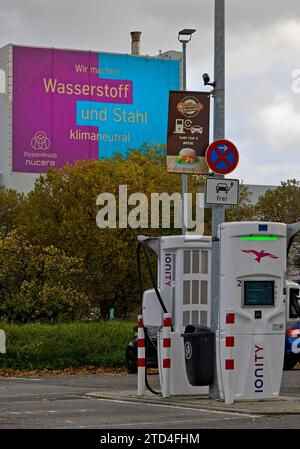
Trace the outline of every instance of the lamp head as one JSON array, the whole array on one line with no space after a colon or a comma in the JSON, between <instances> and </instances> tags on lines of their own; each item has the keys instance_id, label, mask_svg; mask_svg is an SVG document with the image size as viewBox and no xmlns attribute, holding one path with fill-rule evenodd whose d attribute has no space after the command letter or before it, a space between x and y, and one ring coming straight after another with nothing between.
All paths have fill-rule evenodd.
<instances>
[{"instance_id":1,"label":"lamp head","mask_svg":"<svg viewBox=\"0 0 300 449\"><path fill-rule=\"evenodd\" d=\"M193 33L197 30L194 29L184 29L180 31L179 30L178 36L178 40L182 43L186 43L190 41Z\"/></svg>"}]
</instances>

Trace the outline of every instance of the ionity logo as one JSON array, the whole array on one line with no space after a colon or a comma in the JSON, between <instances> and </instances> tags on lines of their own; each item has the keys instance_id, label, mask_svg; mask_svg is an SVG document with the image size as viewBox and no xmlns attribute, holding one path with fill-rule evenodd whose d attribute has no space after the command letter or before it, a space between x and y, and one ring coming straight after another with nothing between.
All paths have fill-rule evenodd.
<instances>
[{"instance_id":1,"label":"ionity logo","mask_svg":"<svg viewBox=\"0 0 300 449\"><path fill-rule=\"evenodd\" d=\"M240 250L245 253L250 253L254 255L255 255L255 259L253 259L259 263L260 263L261 259L266 258L266 257L274 259L278 259L278 257L272 254L267 252L264 250L260 251L252 250Z\"/></svg>"}]
</instances>

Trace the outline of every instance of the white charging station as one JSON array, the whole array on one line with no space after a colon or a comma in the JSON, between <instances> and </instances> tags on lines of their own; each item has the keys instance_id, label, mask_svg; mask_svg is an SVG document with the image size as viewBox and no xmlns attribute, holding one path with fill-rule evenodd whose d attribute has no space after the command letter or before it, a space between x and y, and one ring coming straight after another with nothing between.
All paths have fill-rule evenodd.
<instances>
[{"instance_id":1,"label":"white charging station","mask_svg":"<svg viewBox=\"0 0 300 449\"><path fill-rule=\"evenodd\" d=\"M264 399L278 397L280 388L283 366L286 322L286 308L284 291L285 283L286 259L286 225L280 223L237 222L220 224L220 258L221 262L219 331L217 335L217 357L218 379L221 398L228 402L245 399Z\"/></svg>"},{"instance_id":2,"label":"white charging station","mask_svg":"<svg viewBox=\"0 0 300 449\"><path fill-rule=\"evenodd\" d=\"M216 334L216 364L220 398L229 403L239 400L257 400L275 398L279 396L283 368L286 324L300 321L300 286L285 279L287 253L296 234L300 230L300 223L289 225L281 223L245 222L224 223L219 226L220 250L220 296L218 328ZM167 395L199 395L208 393L208 387L202 383L193 383L187 372L187 366L191 347L184 343L183 332L188 337L190 325L210 326L211 290L211 237L187 235L152 238L140 236L139 241L156 252L158 261L156 287L143 293L142 314L143 326L152 332L156 332L160 381L162 391L166 391L164 379L168 379ZM196 371L200 372L211 354L206 352L204 358L202 350L192 361ZM166 334L163 322L166 315L170 316L172 325L170 334ZM167 348L169 369L168 374L163 376Z\"/></svg>"},{"instance_id":3,"label":"white charging station","mask_svg":"<svg viewBox=\"0 0 300 449\"><path fill-rule=\"evenodd\" d=\"M139 237L139 240L155 251L158 257L158 279L157 284L159 291L167 310L171 315L172 324L171 339L171 357L172 363L170 373L170 395L193 395L208 394L208 386L192 386L188 379L186 369L184 340L182 334L186 326L192 324L209 326L210 324L211 238L193 235L179 235L156 238ZM162 385L163 336L162 323L163 312L154 289L144 291L142 310L143 322L146 329L158 331L158 357L160 380Z\"/></svg>"}]
</instances>

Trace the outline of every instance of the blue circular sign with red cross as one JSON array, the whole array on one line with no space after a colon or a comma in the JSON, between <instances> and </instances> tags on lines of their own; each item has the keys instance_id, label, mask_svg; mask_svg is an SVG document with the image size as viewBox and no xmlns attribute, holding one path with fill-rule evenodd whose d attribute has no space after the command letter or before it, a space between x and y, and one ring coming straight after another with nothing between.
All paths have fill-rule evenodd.
<instances>
[{"instance_id":1,"label":"blue circular sign with red cross","mask_svg":"<svg viewBox=\"0 0 300 449\"><path fill-rule=\"evenodd\" d=\"M233 171L236 167L238 163L239 159L239 154L237 149L231 141L224 139L214 141L210 144L206 151L206 156L205 154L207 164L212 171L218 174L224 175L229 173Z\"/></svg>"}]
</instances>

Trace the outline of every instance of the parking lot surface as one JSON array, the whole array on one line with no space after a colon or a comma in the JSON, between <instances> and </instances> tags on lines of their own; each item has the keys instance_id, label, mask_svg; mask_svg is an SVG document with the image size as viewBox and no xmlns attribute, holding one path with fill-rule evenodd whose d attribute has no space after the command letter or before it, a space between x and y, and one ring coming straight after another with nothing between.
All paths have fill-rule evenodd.
<instances>
[{"instance_id":1,"label":"parking lot surface","mask_svg":"<svg viewBox=\"0 0 300 449\"><path fill-rule=\"evenodd\" d=\"M263 409L263 404L258 402L255 409L247 408L247 403L243 412L237 411L236 404L228 407L205 405L205 400L192 399L187 402L178 398L167 401L148 395L143 402L136 402L136 392L137 376L108 374L77 376L22 377L0 378L0 429L7 429L129 429L211 429L246 428L250 429L271 428L300 428L300 409L294 405L300 404L300 370L295 369L284 373L282 387L283 400L271 402L268 406L275 409L270 411ZM158 376L151 376L150 381L155 384Z\"/></svg>"}]
</instances>

